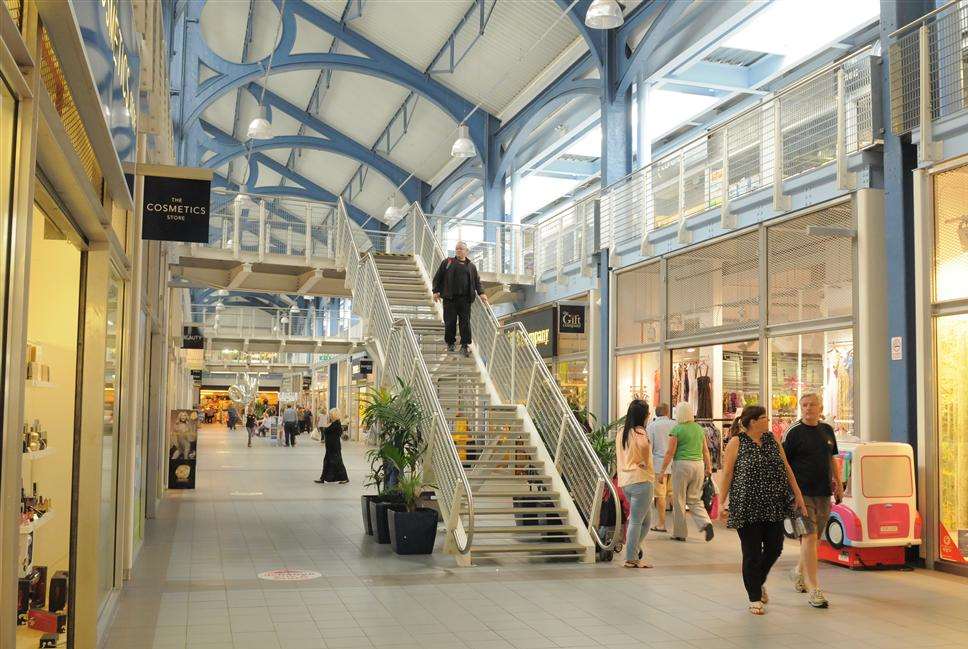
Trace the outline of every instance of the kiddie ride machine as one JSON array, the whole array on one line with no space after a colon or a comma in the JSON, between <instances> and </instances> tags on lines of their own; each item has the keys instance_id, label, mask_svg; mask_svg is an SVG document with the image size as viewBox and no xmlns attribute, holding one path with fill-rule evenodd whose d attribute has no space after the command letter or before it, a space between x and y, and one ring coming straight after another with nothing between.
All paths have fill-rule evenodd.
<instances>
[{"instance_id":1,"label":"kiddie ride machine","mask_svg":"<svg viewBox=\"0 0 968 649\"><path fill-rule=\"evenodd\" d=\"M905 562L905 548L921 544L922 520L917 511L913 451L910 445L902 443L870 442L849 443L840 443L840 454L836 459L845 488L843 501L833 506L819 548L819 559L853 568L903 566Z\"/></svg>"}]
</instances>

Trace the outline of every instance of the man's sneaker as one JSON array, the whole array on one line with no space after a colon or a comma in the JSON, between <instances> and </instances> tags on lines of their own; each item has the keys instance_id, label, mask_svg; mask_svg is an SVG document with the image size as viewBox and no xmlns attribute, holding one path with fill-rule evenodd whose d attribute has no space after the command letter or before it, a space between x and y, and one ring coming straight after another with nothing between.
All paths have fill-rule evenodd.
<instances>
[{"instance_id":1,"label":"man's sneaker","mask_svg":"<svg viewBox=\"0 0 968 649\"><path fill-rule=\"evenodd\" d=\"M802 574L796 566L790 571L790 577L794 584L795 590L800 593L807 593L807 589Z\"/></svg>"},{"instance_id":2,"label":"man's sneaker","mask_svg":"<svg viewBox=\"0 0 968 649\"><path fill-rule=\"evenodd\" d=\"M710 542L714 537L714 530L713 525L709 522L704 529L706 542Z\"/></svg>"},{"instance_id":3,"label":"man's sneaker","mask_svg":"<svg viewBox=\"0 0 968 649\"><path fill-rule=\"evenodd\" d=\"M462 345L461 348L461 352L464 357L468 357L469 358L471 354L467 345Z\"/></svg>"},{"instance_id":4,"label":"man's sneaker","mask_svg":"<svg viewBox=\"0 0 968 649\"><path fill-rule=\"evenodd\" d=\"M812 591L808 600L810 605L815 608L828 608L829 604L828 600L825 597L821 589L817 588Z\"/></svg>"},{"instance_id":5,"label":"man's sneaker","mask_svg":"<svg viewBox=\"0 0 968 649\"><path fill-rule=\"evenodd\" d=\"M450 352L454 352L455 350L455 344L453 343L451 343L447 345L447 351Z\"/></svg>"}]
</instances>

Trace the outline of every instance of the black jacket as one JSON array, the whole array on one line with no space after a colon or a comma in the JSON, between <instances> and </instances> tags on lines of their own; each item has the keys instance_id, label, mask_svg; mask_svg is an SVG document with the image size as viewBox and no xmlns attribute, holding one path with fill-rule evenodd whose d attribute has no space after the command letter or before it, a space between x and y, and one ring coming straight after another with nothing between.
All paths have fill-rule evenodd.
<instances>
[{"instance_id":1,"label":"black jacket","mask_svg":"<svg viewBox=\"0 0 968 649\"><path fill-rule=\"evenodd\" d=\"M460 263L455 257L448 257L441 264L433 278L433 292L440 295L445 299L451 299L457 296L454 291L459 290L456 286L456 273L460 271L458 267ZM468 259L466 263L470 278L470 283L473 293L466 297L473 300L474 294L480 295L484 293L482 289L478 272L473 262Z\"/></svg>"}]
</instances>

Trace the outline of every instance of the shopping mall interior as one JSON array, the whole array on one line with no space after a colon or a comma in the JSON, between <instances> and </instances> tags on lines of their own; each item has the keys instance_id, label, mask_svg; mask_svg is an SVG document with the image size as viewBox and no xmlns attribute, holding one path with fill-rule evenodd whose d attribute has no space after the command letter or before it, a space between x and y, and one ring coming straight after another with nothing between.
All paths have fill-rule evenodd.
<instances>
[{"instance_id":1,"label":"shopping mall interior","mask_svg":"<svg viewBox=\"0 0 968 649\"><path fill-rule=\"evenodd\" d=\"M0 419L0 648L145 649L434 649L862 647L904 649L968 647L968 0L4 0L0 9Z\"/></svg>"}]
</instances>

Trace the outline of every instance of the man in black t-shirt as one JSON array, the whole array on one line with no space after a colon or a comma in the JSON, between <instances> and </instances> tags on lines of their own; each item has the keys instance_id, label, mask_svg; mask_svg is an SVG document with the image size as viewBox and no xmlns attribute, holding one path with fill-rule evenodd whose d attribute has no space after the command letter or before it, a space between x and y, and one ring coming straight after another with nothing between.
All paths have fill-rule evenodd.
<instances>
[{"instance_id":1,"label":"man in black t-shirt","mask_svg":"<svg viewBox=\"0 0 968 649\"><path fill-rule=\"evenodd\" d=\"M839 503L843 496L842 485L834 459L839 453L833 428L820 420L822 405L819 395L809 392L800 397L801 419L788 429L783 444L785 453L802 493L808 512L808 521L815 529L801 539L800 563L792 574L797 592L810 592L809 604L816 608L827 608L829 604L820 587L818 577L818 542L826 526L830 513L832 495Z\"/></svg>"},{"instance_id":2,"label":"man in black t-shirt","mask_svg":"<svg viewBox=\"0 0 968 649\"><path fill-rule=\"evenodd\" d=\"M464 356L470 356L469 348L472 338L470 319L471 306L477 295L487 305L487 297L482 290L478 272L473 262L467 257L468 249L464 242L458 242L455 247L455 257L445 259L440 265L433 278L433 292L434 302L443 299L443 310L445 326L445 341L449 351L454 351L456 340L458 321L460 325L461 343L461 350Z\"/></svg>"}]
</instances>

